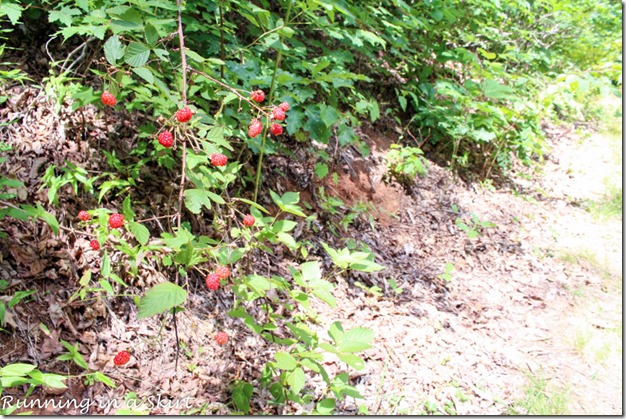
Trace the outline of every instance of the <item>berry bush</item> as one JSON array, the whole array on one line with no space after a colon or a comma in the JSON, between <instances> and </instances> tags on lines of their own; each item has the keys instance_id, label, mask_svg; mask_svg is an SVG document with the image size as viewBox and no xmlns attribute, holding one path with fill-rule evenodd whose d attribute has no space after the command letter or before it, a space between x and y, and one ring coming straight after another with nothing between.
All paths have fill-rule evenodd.
<instances>
[{"instance_id":1,"label":"berry bush","mask_svg":"<svg viewBox=\"0 0 626 419\"><path fill-rule=\"evenodd\" d=\"M361 326L346 330L336 321L320 336L313 301L335 307L332 282L348 271L375 272L384 269L369 251L298 240L297 227L312 228L315 217L296 191L277 192L270 187L267 160L279 155L292 156L295 146L304 149L319 179L329 173L332 149L352 146L364 156L370 152L358 134L362 121L400 127L405 145L388 154L388 177L404 184L426 171L423 149L440 156L454 168L473 168L483 178L506 173L515 158L528 165L544 151L541 120L584 110L593 92L620 85L621 63L615 57L622 44L614 39L621 10L609 0L573 2L553 0L543 2L470 0L407 2L347 1L167 1L19 2L8 0L0 3L0 14L10 35L41 20L53 28L53 37L76 46L76 53L51 66L49 82L57 102L70 101L76 113L95 108L102 116L132 116L137 125L131 138L112 131L99 152L107 167L95 174L70 163L49 166L40 182L47 191L48 207L19 202L13 192L1 193L0 218L41 219L56 233L61 228L81 232L99 261L99 272L85 271L68 303L96 298L115 299L132 298L139 319L170 321L176 331L177 314L190 306L190 292L224 296L233 301L231 309L215 319L218 330L233 318L271 346L272 352L258 377L242 377L230 383L233 412L257 414L250 400L263 396L269 406L300 405L307 413L330 414L343 399L361 397L350 382L348 370L365 368L360 353L372 346L374 332ZM90 370L76 346L68 344L62 359L83 368L85 382L114 385L109 376ZM294 259L285 274L257 272L256 263L277 251L289 254ZM61 225L53 214L70 186L82 205ZM162 274L162 282L136 287L146 260L151 260ZM146 214L142 206L148 191L164 192L156 213ZM4 373L40 385L34 367L24 366ZM237 334L221 329L213 338L223 349L237 344ZM323 361L330 353L339 360L344 370L330 375ZM577 23L588 15L597 31L579 34ZM306 380L314 375L326 385L323 393L313 393ZM124 366L132 358L128 351L111 356L114 366ZM0 188L19 188L19 180L0 176ZM74 66L80 66L91 78L78 84ZM89 61L82 53L97 44ZM19 73L4 72L0 76L19 79ZM1 302L0 321L4 327L5 305ZM64 384L53 376L48 382L60 387ZM324 268L322 259L332 260L332 269Z\"/></svg>"}]
</instances>

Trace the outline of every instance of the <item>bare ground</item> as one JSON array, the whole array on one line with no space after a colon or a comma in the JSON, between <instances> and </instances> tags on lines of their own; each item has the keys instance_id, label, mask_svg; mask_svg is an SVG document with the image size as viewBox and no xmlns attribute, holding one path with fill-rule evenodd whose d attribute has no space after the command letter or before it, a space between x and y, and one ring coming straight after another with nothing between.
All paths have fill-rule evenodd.
<instances>
[{"instance_id":1,"label":"bare ground","mask_svg":"<svg viewBox=\"0 0 626 419\"><path fill-rule=\"evenodd\" d=\"M387 269L375 275L352 275L335 278L336 310L319 303L318 330L323 337L330 324L339 319L345 327L366 326L377 332L373 347L365 352L366 368L349 375L365 399L347 400L337 407L340 413L368 412L372 414L427 413L483 414L526 413L519 405L531 376L545 377L552 391L566 391L570 414L622 414L621 279L622 218L598 221L580 205L586 199L598 202L604 192L604 178L613 175L608 139L597 133L584 140L567 128L546 127L552 156L536 171L520 167L508 187L497 188L464 183L433 163L408 196L399 185L383 183L384 156L395 137L366 128L363 133L374 153L364 160L343 149L338 158L339 183L325 182L325 190L344 200L343 212L359 202L372 203L373 210L359 215L344 234L368 245ZM230 291L210 295L200 286L192 290L188 308L180 318L178 332L185 349L176 371L172 324L155 320L138 321L132 299L101 299L65 304L85 270L99 271L99 259L88 247L88 239L71 228L71 217L90 200L67 189L55 216L68 228L55 237L46 226L4 220L2 227L11 237L3 240L0 272L16 289L36 289L40 292L26 308L18 305L9 324L13 334L0 334L0 362L32 362L49 371L81 373L54 359L64 350L58 339L77 342L91 369L112 377L119 387L110 390L100 383L89 386L74 378L65 394L37 389L32 397L90 399L98 395L121 401L131 391L144 398L158 394L178 400L186 397L203 413L230 413L228 383L236 378L255 380L275 349L250 332L240 320L223 315L233 305ZM45 190L39 191L36 183L48 164L68 158L91 171L97 169L99 148L122 150L134 144L132 121L121 126L113 116L88 109L80 116L65 109L55 116L46 100L28 90L1 114L3 121L22 116L22 124L3 133L15 147L2 172L15 174L28 185L22 197L46 202ZM127 291L133 292L164 278L149 259L142 266L141 280ZM277 410L264 402L268 395L259 390L253 398L253 413L298 413L299 405ZM136 350L126 369L114 369L111 357L126 346ZM288 255L276 255L274 260L256 261L256 267L268 272L284 270ZM217 328L225 328L233 336L226 347L218 347L211 338ZM297 189L298 181L276 177L270 186L279 191ZM187 405L151 409L151 414L189 412ZM325 364L330 373L340 372L340 366L330 357ZM93 407L91 414L114 413L114 408ZM313 241L334 237L325 229L316 238L302 234ZM443 278L447 262L455 266L449 281ZM77 413L77 408L35 413ZM313 391L320 381L312 377L307 384ZM314 203L309 187L301 195ZM480 234L471 239L461 226ZM311 255L328 262L320 249ZM39 322L47 324L52 333L42 332ZM395 292L391 279L403 292Z\"/></svg>"}]
</instances>

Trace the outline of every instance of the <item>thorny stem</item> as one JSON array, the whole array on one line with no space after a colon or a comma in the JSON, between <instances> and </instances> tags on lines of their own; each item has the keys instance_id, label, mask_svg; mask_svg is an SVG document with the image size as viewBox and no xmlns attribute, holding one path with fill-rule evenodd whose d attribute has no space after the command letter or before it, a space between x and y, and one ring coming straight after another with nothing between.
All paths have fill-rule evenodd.
<instances>
[{"instance_id":1,"label":"thorny stem","mask_svg":"<svg viewBox=\"0 0 626 419\"><path fill-rule=\"evenodd\" d=\"M258 162L255 183L254 196L253 200L256 204L258 195L258 190L260 182L262 170L262 160L263 162L265 144L267 136L267 124L265 124L263 132ZM272 103L278 71L282 57L282 50L278 49L270 88L268 96L269 103ZM283 22L288 23L292 5L292 1L289 1Z\"/></svg>"},{"instance_id":2,"label":"thorny stem","mask_svg":"<svg viewBox=\"0 0 626 419\"><path fill-rule=\"evenodd\" d=\"M178 35L180 48L182 71L182 95L183 107L187 106L187 66L184 41L184 35L182 25L182 13L181 0L176 0L178 11ZM182 216L184 192L184 188L186 177L185 173L186 167L186 149L187 147L184 129L186 125L183 125L182 146L182 161L181 178L178 202L178 211L177 226L179 230L182 222ZM173 320L176 340L175 363L175 371L177 371L180 344L178 334L176 314L176 310L174 308L173 315ZM176 271L175 281L178 285L179 279L179 270Z\"/></svg>"}]
</instances>

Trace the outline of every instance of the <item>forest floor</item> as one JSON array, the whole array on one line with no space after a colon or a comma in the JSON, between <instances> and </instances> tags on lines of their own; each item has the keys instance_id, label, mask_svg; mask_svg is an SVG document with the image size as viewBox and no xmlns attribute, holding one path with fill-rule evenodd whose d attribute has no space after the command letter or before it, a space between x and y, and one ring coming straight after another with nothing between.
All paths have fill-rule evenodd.
<instances>
[{"instance_id":1,"label":"forest floor","mask_svg":"<svg viewBox=\"0 0 626 419\"><path fill-rule=\"evenodd\" d=\"M385 154L398 137L366 126L362 133L373 153L365 160L341 151L339 183L325 182L325 192L339 198L336 243L350 237L366 244L387 269L371 275L355 274L334 278L337 309L317 304L319 335L338 319L345 328L364 326L376 331L373 347L364 352L365 369L350 372L351 382L365 398L345 400L337 406L338 413L399 414L622 414L622 317L621 118L613 132L545 126L550 152L543 163L532 168L517 167L508 183L495 188L489 182L468 184L433 162L408 194L398 184L382 182ZM19 304L6 320L12 333L0 333L0 363L31 362L48 371L67 372L55 357L64 351L59 339L77 343L91 370L104 372L119 385L114 389L73 379L65 392L38 388L31 397L89 399L99 395L122 401L132 391L139 399L157 395L192 403L151 409L150 413L229 413L230 409L227 383L236 378L254 379L273 349L234 318L225 324L232 338L225 347L218 347L210 337L214 334L216 313L232 306L232 296L211 297L202 288L191 294L189 306L179 320L178 332L185 351L177 371L174 367L175 338L170 324L163 331L158 320L137 320L133 300L96 299L67 304L68 297L78 289L82 271L99 263L87 240L68 227L55 237L47 226L5 219L0 226L10 237L1 240L0 278L11 281L12 290L35 289L39 291L26 308ZM4 122L21 112L23 124L2 132L13 148L1 172L14 174L27 185L20 198L47 201L38 181L46 166L69 160L90 170L97 166L95 156L113 131L120 135L133 129L89 108L80 115L65 108L54 113L51 102L32 90L20 87L0 116ZM84 202L74 197L63 200L55 215L62 225L68 225ZM255 392L252 413L300 413L296 404L277 412ZM112 356L121 349L133 346L134 358L123 371L112 366ZM132 284L140 288L160 280L153 263L146 261L144 282ZM295 181L276 178L271 186L279 192L297 189ZM79 408L60 409L23 409L45 414L79 413ZM89 129L89 145L65 125ZM331 375L340 372L340 365L327 358L325 365ZM114 407L93 406L90 414L114 413ZM307 384L313 392L322 383L313 378ZM255 266L270 272L269 261L259 261ZM319 235L329 242L335 236L327 231ZM310 193L302 191L302 197L314 205ZM610 211L619 196L619 210ZM339 225L349 218L345 231ZM38 325L48 324L48 333Z\"/></svg>"}]
</instances>

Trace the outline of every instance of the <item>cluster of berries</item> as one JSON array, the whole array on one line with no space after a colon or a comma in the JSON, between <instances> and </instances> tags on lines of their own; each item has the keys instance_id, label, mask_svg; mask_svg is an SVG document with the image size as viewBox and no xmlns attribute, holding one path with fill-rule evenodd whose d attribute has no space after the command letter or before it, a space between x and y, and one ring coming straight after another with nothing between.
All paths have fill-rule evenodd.
<instances>
[{"instance_id":1,"label":"cluster of berries","mask_svg":"<svg viewBox=\"0 0 626 419\"><path fill-rule=\"evenodd\" d=\"M122 227L124 223L124 216L119 213L114 213L109 216L108 221L109 227L117 229ZM80 210L77 216L80 220L84 222L91 220L91 216L86 210ZM98 240L92 239L89 244L92 249L96 251L100 249L100 244Z\"/></svg>"},{"instance_id":2,"label":"cluster of berries","mask_svg":"<svg viewBox=\"0 0 626 419\"><path fill-rule=\"evenodd\" d=\"M272 121L284 121L286 117L286 113L290 108L289 102L282 102L276 107L272 108L270 115ZM259 135L263 130L263 126L261 122L258 118L253 118L248 127L248 135L253 138ZM265 98L265 93L261 90L252 91L251 100L261 104ZM276 136L283 134L283 126L275 122L272 122L269 129L272 134Z\"/></svg>"}]
</instances>

